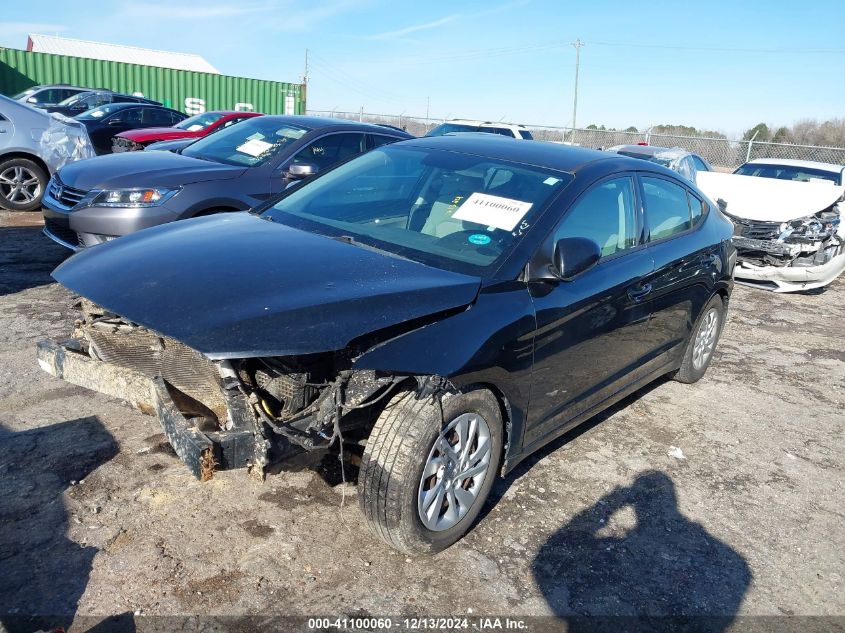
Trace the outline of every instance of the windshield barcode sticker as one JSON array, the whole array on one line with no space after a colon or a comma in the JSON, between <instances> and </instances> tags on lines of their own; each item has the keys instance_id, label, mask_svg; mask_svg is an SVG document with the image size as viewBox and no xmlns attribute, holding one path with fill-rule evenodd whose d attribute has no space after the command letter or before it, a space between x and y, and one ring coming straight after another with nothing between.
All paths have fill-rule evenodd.
<instances>
[{"instance_id":1,"label":"windshield barcode sticker","mask_svg":"<svg viewBox=\"0 0 845 633\"><path fill-rule=\"evenodd\" d=\"M469 196L453 215L454 219L467 221L508 231L512 231L533 205L533 203L484 194L476 192Z\"/></svg>"}]
</instances>

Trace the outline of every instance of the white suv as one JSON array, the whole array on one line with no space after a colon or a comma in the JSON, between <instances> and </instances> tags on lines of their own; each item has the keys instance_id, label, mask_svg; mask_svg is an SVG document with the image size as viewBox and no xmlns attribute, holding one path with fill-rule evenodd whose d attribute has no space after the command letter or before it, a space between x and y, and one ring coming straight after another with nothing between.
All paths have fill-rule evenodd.
<instances>
[{"instance_id":1,"label":"white suv","mask_svg":"<svg viewBox=\"0 0 845 633\"><path fill-rule=\"evenodd\" d=\"M444 135L449 133L466 132L479 132L497 134L513 138L527 140L533 140L532 134L525 126L499 122L499 123L459 119L455 119L445 122L431 130L426 136L430 137Z\"/></svg>"}]
</instances>

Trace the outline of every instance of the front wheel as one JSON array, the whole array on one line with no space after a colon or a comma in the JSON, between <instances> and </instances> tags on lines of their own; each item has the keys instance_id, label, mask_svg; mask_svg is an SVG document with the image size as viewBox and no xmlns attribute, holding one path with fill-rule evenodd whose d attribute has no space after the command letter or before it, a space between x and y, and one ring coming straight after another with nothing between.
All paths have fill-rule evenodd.
<instances>
[{"instance_id":1,"label":"front wheel","mask_svg":"<svg viewBox=\"0 0 845 633\"><path fill-rule=\"evenodd\" d=\"M705 306L692 330L684 355L681 366L672 377L676 380L683 383L693 383L701 379L705 373L711 361L723 327L726 313L725 304L719 294L713 296Z\"/></svg>"},{"instance_id":2,"label":"front wheel","mask_svg":"<svg viewBox=\"0 0 845 633\"><path fill-rule=\"evenodd\" d=\"M398 393L388 404L375 424L364 453L358 487L360 506L373 532L392 547L409 554L434 554L453 544L467 532L477 517L495 481L502 450L502 418L498 402L488 390L478 390L443 396L442 406L431 399L417 399L413 392Z\"/></svg>"}]
</instances>

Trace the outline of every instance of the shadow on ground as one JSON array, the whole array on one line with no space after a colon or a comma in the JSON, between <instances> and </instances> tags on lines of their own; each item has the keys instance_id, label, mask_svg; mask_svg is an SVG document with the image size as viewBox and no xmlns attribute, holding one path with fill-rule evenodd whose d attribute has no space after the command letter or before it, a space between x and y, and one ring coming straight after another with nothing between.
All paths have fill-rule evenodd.
<instances>
[{"instance_id":1,"label":"shadow on ground","mask_svg":"<svg viewBox=\"0 0 845 633\"><path fill-rule=\"evenodd\" d=\"M701 525L685 518L678 509L674 483L666 473L651 471L640 474L631 486L613 490L561 528L540 548L534 560L533 571L536 581L552 611L566 620L569 632L605 630L647 631L668 630L722 632L732 624L752 579L750 569L743 557L729 546L710 535Z\"/></svg>"},{"instance_id":2,"label":"shadow on ground","mask_svg":"<svg viewBox=\"0 0 845 633\"><path fill-rule=\"evenodd\" d=\"M40 226L12 227L0 227L0 296L14 293L34 287L54 283L49 273L72 253L69 250L57 245L42 234Z\"/></svg>"},{"instance_id":3,"label":"shadow on ground","mask_svg":"<svg viewBox=\"0 0 845 633\"><path fill-rule=\"evenodd\" d=\"M73 620L79 600L85 590L97 548L81 546L67 537L69 519L62 496L71 483L81 481L118 453L118 447L113 437L96 417L87 417L20 432L13 432L0 427L0 567L0 629L13 633L69 626Z\"/></svg>"}]
</instances>

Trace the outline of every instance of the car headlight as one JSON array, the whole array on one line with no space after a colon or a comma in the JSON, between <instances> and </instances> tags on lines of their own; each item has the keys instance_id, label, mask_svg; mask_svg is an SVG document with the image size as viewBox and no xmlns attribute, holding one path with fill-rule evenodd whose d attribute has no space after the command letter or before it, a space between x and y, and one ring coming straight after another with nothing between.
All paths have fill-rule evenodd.
<instances>
[{"instance_id":1,"label":"car headlight","mask_svg":"<svg viewBox=\"0 0 845 633\"><path fill-rule=\"evenodd\" d=\"M134 188L132 189L108 190L101 191L94 199L91 204L95 206L128 207L148 207L157 206L162 204L174 196L180 190L177 188L173 189L159 188Z\"/></svg>"},{"instance_id":2,"label":"car headlight","mask_svg":"<svg viewBox=\"0 0 845 633\"><path fill-rule=\"evenodd\" d=\"M836 211L823 211L814 215L785 222L780 225L780 232L779 241L783 241L790 237L797 238L802 238L812 240L822 240L827 238L837 231L840 221L839 213Z\"/></svg>"}]
</instances>

